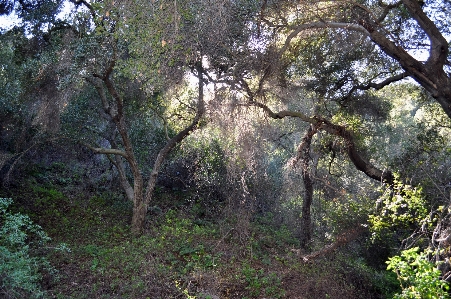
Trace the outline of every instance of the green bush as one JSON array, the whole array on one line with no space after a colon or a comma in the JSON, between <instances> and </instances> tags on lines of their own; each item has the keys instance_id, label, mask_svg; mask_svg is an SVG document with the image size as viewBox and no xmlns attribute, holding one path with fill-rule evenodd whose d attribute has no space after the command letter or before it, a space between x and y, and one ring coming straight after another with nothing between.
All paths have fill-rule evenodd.
<instances>
[{"instance_id":1,"label":"green bush","mask_svg":"<svg viewBox=\"0 0 451 299\"><path fill-rule=\"evenodd\" d=\"M409 185L405 185L396 179L394 186L394 190L387 190L378 201L381 206L377 214L369 216L373 240L379 239L385 242L391 239L396 238L400 241L409 236L412 229L423 227L433 228L434 219L429 218L429 209L430 205L427 200L422 190L421 186L413 187Z\"/></svg>"},{"instance_id":2,"label":"green bush","mask_svg":"<svg viewBox=\"0 0 451 299\"><path fill-rule=\"evenodd\" d=\"M447 283L440 279L441 272L427 259L427 253L423 252L419 253L419 248L417 247L402 251L401 256L395 256L389 259L387 269L396 273L402 289L402 293L394 296L395 299L444 299L450 298L447 291L449 287Z\"/></svg>"},{"instance_id":3,"label":"green bush","mask_svg":"<svg viewBox=\"0 0 451 299\"><path fill-rule=\"evenodd\" d=\"M285 291L283 290L281 281L276 273L268 273L267 275L263 269L258 270L245 263L244 262L242 270L242 276L247 285L246 288L250 293L251 297L258 297L262 295L271 297L272 298L281 298L285 295Z\"/></svg>"},{"instance_id":4,"label":"green bush","mask_svg":"<svg viewBox=\"0 0 451 299\"><path fill-rule=\"evenodd\" d=\"M50 239L39 225L34 224L28 216L18 213L11 213L8 209L12 202L11 198L0 198L0 293L2 298L41 298L46 296L40 284L44 272L51 275L54 274L54 270L43 256L43 252L46 244Z\"/></svg>"}]
</instances>

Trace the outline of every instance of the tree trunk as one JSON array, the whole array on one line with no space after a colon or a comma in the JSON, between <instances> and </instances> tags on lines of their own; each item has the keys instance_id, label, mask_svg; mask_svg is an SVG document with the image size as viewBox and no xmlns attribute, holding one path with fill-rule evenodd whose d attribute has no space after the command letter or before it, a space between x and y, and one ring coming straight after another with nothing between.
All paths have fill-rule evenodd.
<instances>
[{"instance_id":1,"label":"tree trunk","mask_svg":"<svg viewBox=\"0 0 451 299\"><path fill-rule=\"evenodd\" d=\"M85 145L96 153L116 156L116 158L111 160L118 169L122 186L128 198L133 200L133 213L131 227L132 232L135 236L143 233L145 225L147 210L152 198L156 183L158 174L167 156L173 148L198 127L198 125L205 111L203 95L203 70L201 62L197 64L196 68L198 79L198 99L196 115L190 125L169 140L166 144L160 151L156 159L145 191L142 175L137 161L134 155L133 145L129 135L127 126L125 121L123 99L117 91L113 82L110 77L113 71L116 62L114 58L102 76L94 73L93 78L86 78L96 89L100 97L103 109L106 114L110 116L121 138L124 149L112 148L97 148L85 143ZM131 194L131 186L126 177L121 158L126 160L131 169L133 177L133 194ZM106 95L104 86L113 99L114 105L111 105Z\"/></svg>"},{"instance_id":2,"label":"tree trunk","mask_svg":"<svg viewBox=\"0 0 451 299\"><path fill-rule=\"evenodd\" d=\"M134 235L139 235L143 233L145 224L145 219L148 207L152 199L157 180L158 174L166 158L173 148L185 138L194 130L196 129L205 111L203 95L203 90L202 67L200 63L196 69L198 76L198 99L196 115L190 125L169 140L163 148L159 152L152 169L147 185L145 195L141 191L138 199L136 191L135 193L135 197L132 224L132 231ZM135 185L135 191L137 190L136 183ZM141 186L141 190L143 190L143 186Z\"/></svg>"},{"instance_id":3,"label":"tree trunk","mask_svg":"<svg viewBox=\"0 0 451 299\"><path fill-rule=\"evenodd\" d=\"M313 183L310 170L309 165L311 161L310 154L310 150L312 138L316 130L314 130L312 125L311 125L302 140L300 147L301 162L302 172L302 176L304 187L304 191L302 211L301 220L301 226L300 247L306 249L311 241L312 235L311 207L313 199Z\"/></svg>"},{"instance_id":4,"label":"tree trunk","mask_svg":"<svg viewBox=\"0 0 451 299\"><path fill-rule=\"evenodd\" d=\"M144 202L143 189L144 188L143 183L142 177L138 178L134 178L134 182L133 207L133 213L131 226L132 234L134 235L138 235L142 234L144 228L146 213L147 215L147 207Z\"/></svg>"},{"instance_id":5,"label":"tree trunk","mask_svg":"<svg viewBox=\"0 0 451 299\"><path fill-rule=\"evenodd\" d=\"M130 184L126 176L124 163L123 162L121 156L115 155L114 160L115 158L115 162L114 164L117 168L121 185L125 192L128 200L132 202L134 202L134 189Z\"/></svg>"},{"instance_id":6,"label":"tree trunk","mask_svg":"<svg viewBox=\"0 0 451 299\"><path fill-rule=\"evenodd\" d=\"M347 130L345 126L336 125L325 119L318 116L309 117L302 113L298 112L283 110L285 111L273 112L267 105L251 100L249 104L263 109L269 117L276 119L281 119L287 117L293 117L298 118L313 125L314 129L313 135L318 130L323 130L333 135L341 137L345 139L349 158L358 170L364 172L369 177L373 179L387 184L392 185L394 181L394 176L390 171L379 169L367 160L362 153L358 151L352 132ZM298 154L303 155L300 151Z\"/></svg>"}]
</instances>

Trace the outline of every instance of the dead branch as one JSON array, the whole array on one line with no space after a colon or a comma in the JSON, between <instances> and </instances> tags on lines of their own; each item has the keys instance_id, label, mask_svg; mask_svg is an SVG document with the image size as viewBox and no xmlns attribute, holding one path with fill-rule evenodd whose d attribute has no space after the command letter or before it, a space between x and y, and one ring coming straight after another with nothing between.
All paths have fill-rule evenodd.
<instances>
[{"instance_id":1,"label":"dead branch","mask_svg":"<svg viewBox=\"0 0 451 299\"><path fill-rule=\"evenodd\" d=\"M308 262L320 257L331 253L340 247L347 244L352 241L356 239L364 232L369 229L365 226L361 224L354 228L346 231L338 236L337 235L336 241L326 246L319 250L307 255L301 256L303 262Z\"/></svg>"}]
</instances>

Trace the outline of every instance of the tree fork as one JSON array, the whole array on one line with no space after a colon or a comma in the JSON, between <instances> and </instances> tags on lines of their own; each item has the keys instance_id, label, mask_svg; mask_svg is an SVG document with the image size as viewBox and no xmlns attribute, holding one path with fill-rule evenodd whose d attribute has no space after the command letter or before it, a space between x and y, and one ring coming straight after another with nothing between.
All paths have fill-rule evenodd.
<instances>
[{"instance_id":1,"label":"tree fork","mask_svg":"<svg viewBox=\"0 0 451 299\"><path fill-rule=\"evenodd\" d=\"M389 170L381 170L365 159L358 149L354 140L352 133L346 129L346 127L334 124L327 120L318 116L310 117L300 112L288 111L286 110L278 112L274 112L265 104L251 100L247 104L261 108L266 112L269 117L276 119L281 119L287 117L293 117L298 118L313 125L318 128L336 136L342 137L345 141L348 155L351 161L359 171L364 172L369 177L375 180L392 185L394 181L394 176Z\"/></svg>"},{"instance_id":2,"label":"tree fork","mask_svg":"<svg viewBox=\"0 0 451 299\"><path fill-rule=\"evenodd\" d=\"M169 140L166 144L159 152L153 166L147 185L145 194L139 204L135 204L133 212L132 225L132 233L135 235L141 235L143 232L145 224L145 219L149 205L152 199L157 180L158 174L167 156L175 146L188 136L193 131L197 128L205 112L205 108L203 94L203 84L202 66L199 62L196 68L198 79L198 99L196 115L190 125L189 125L183 130Z\"/></svg>"}]
</instances>

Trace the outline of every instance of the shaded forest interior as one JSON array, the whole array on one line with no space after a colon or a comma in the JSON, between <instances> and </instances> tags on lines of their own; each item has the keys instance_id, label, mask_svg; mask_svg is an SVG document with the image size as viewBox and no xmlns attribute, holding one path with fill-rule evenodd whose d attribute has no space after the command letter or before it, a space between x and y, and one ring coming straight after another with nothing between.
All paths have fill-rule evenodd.
<instances>
[{"instance_id":1,"label":"shaded forest interior","mask_svg":"<svg viewBox=\"0 0 451 299\"><path fill-rule=\"evenodd\" d=\"M0 21L0 298L184 298L188 299L421 298L450 298L451 264L451 133L451 2L447 0L356 1L180 0L147 1L111 0L6 0L0 1L0 18L16 15L18 22Z\"/></svg>"}]
</instances>

